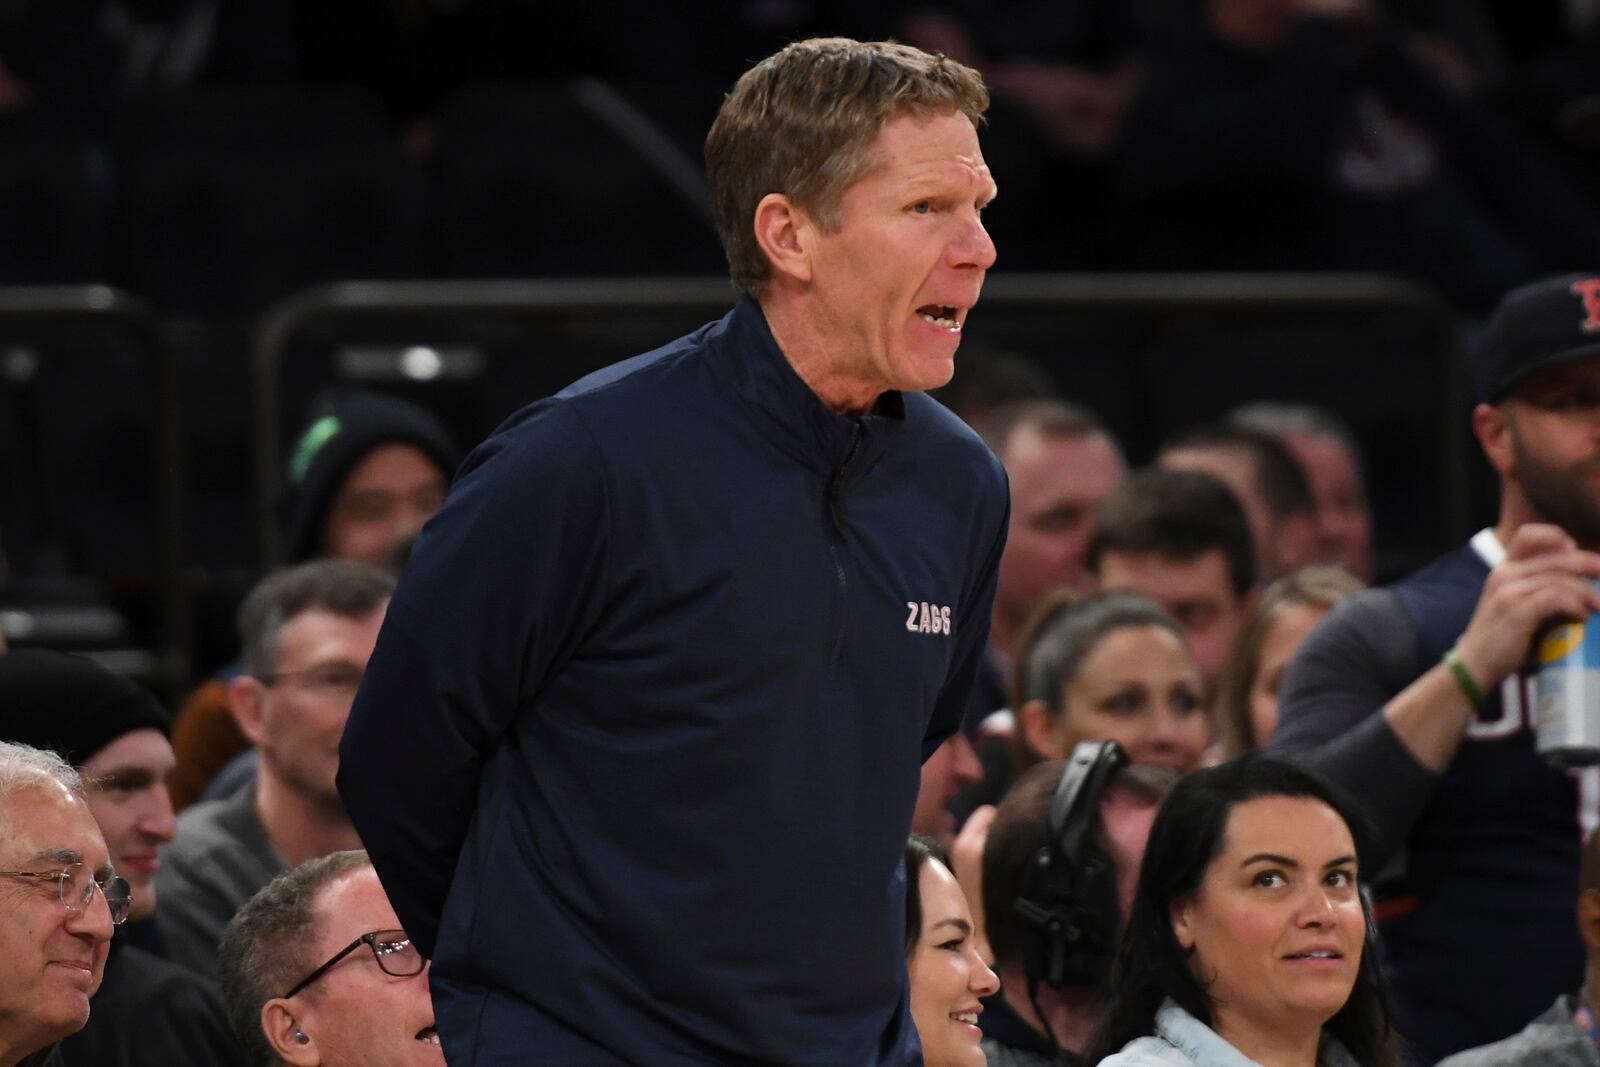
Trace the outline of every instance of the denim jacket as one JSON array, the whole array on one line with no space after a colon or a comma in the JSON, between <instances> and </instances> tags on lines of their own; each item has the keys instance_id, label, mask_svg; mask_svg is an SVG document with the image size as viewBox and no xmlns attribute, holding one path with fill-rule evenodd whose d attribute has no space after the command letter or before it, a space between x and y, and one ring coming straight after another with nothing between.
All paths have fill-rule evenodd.
<instances>
[{"instance_id":1,"label":"denim jacket","mask_svg":"<svg viewBox=\"0 0 1600 1067\"><path fill-rule=\"evenodd\" d=\"M1168 998L1157 1012L1153 1036L1142 1037L1130 1042L1119 1052L1101 1061L1099 1067L1259 1067L1258 1063L1245 1055L1210 1028ZM1335 1039L1325 1038L1318 1056L1321 1067L1359 1067L1353 1057Z\"/></svg>"}]
</instances>

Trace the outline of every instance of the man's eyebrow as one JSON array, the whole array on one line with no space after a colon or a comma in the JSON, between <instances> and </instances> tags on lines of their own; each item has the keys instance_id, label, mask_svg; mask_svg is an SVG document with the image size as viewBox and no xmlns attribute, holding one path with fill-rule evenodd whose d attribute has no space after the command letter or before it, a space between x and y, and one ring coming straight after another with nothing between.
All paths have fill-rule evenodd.
<instances>
[{"instance_id":1,"label":"man's eyebrow","mask_svg":"<svg viewBox=\"0 0 1600 1067\"><path fill-rule=\"evenodd\" d=\"M34 863L42 861L66 864L83 862L82 853L68 848L49 848L32 855L27 862Z\"/></svg>"},{"instance_id":2,"label":"man's eyebrow","mask_svg":"<svg viewBox=\"0 0 1600 1067\"><path fill-rule=\"evenodd\" d=\"M126 787L140 787L152 784L163 776L164 772L158 772L148 767L131 765L113 768L89 780L95 785L102 788L111 785L118 785Z\"/></svg>"}]
</instances>

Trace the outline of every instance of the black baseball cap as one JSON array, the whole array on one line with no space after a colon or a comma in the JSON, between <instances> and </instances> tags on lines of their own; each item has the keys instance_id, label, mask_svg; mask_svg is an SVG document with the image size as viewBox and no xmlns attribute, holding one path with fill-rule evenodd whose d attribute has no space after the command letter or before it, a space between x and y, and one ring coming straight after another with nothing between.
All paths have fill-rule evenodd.
<instances>
[{"instance_id":1,"label":"black baseball cap","mask_svg":"<svg viewBox=\"0 0 1600 1067\"><path fill-rule=\"evenodd\" d=\"M1522 380L1536 370L1583 357L1600 355L1600 272L1585 274L1571 274L1530 283L1508 293L1495 309L1471 358L1471 369L1478 401L1497 404Z\"/></svg>"}]
</instances>

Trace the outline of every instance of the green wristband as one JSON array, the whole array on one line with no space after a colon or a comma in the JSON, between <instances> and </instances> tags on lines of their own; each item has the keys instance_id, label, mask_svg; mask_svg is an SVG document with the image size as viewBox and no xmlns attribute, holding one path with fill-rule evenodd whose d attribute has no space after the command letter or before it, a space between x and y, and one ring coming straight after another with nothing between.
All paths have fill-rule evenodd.
<instances>
[{"instance_id":1,"label":"green wristband","mask_svg":"<svg viewBox=\"0 0 1600 1067\"><path fill-rule=\"evenodd\" d=\"M1442 661L1449 669L1458 685L1475 710L1480 713L1486 709L1487 697L1460 659L1454 646L1443 653Z\"/></svg>"}]
</instances>

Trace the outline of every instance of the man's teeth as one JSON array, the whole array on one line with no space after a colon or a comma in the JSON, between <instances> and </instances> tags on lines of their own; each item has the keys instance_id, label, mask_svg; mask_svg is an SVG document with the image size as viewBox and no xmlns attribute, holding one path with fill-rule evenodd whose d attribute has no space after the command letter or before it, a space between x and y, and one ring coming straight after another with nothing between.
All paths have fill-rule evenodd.
<instances>
[{"instance_id":1,"label":"man's teeth","mask_svg":"<svg viewBox=\"0 0 1600 1067\"><path fill-rule=\"evenodd\" d=\"M958 331L962 328L956 316L956 308L945 306L940 309L941 314L934 315L920 309L917 314L931 324L943 329Z\"/></svg>"},{"instance_id":2,"label":"man's teeth","mask_svg":"<svg viewBox=\"0 0 1600 1067\"><path fill-rule=\"evenodd\" d=\"M436 1046L441 1046L441 1043L438 1032L433 1028L428 1028L416 1034L416 1040Z\"/></svg>"},{"instance_id":3,"label":"man's teeth","mask_svg":"<svg viewBox=\"0 0 1600 1067\"><path fill-rule=\"evenodd\" d=\"M978 1014L975 1012L963 1012L961 1013L952 1013L950 1017L957 1021L965 1023L975 1026L978 1025Z\"/></svg>"}]
</instances>

